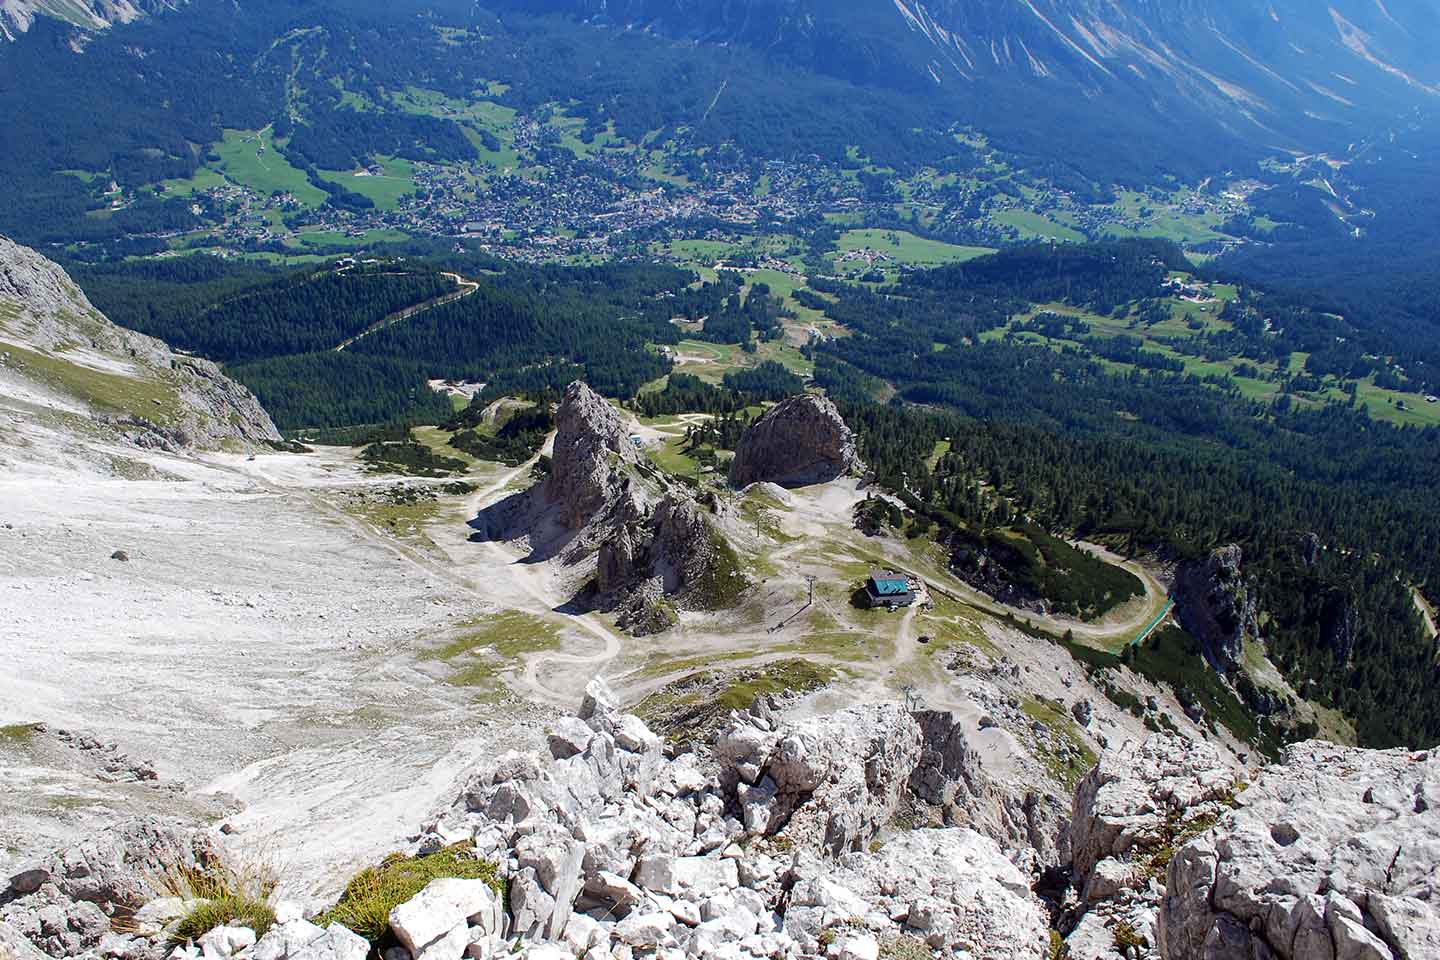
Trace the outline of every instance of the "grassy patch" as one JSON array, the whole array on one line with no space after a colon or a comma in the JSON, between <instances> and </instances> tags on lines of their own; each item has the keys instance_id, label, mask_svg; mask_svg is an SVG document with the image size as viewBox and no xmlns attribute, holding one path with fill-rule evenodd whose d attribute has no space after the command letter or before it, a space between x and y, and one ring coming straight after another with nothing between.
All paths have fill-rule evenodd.
<instances>
[{"instance_id":1,"label":"grassy patch","mask_svg":"<svg viewBox=\"0 0 1440 960\"><path fill-rule=\"evenodd\" d=\"M412 899L434 879L443 878L479 879L487 882L498 892L504 893L496 864L476 857L468 845L456 845L421 857L407 857L397 853L388 857L377 866L367 868L351 879L337 903L317 919L318 924L327 927L337 922L375 944L385 938L389 929L388 915L393 908Z\"/></svg>"},{"instance_id":2,"label":"grassy patch","mask_svg":"<svg viewBox=\"0 0 1440 960\"><path fill-rule=\"evenodd\" d=\"M709 532L713 560L705 572L687 591L686 599L687 605L695 609L711 611L727 609L736 605L744 593L750 586L750 582L743 572L742 562L736 552L725 537L712 529Z\"/></svg>"},{"instance_id":3,"label":"grassy patch","mask_svg":"<svg viewBox=\"0 0 1440 960\"><path fill-rule=\"evenodd\" d=\"M556 626L538 617L517 611L506 611L468 625L462 633L425 655L426 659L445 661L454 669L446 682L456 686L485 686L497 683L500 671L515 664L522 655L535 652L559 649L561 641L560 632Z\"/></svg>"},{"instance_id":4,"label":"grassy patch","mask_svg":"<svg viewBox=\"0 0 1440 960\"><path fill-rule=\"evenodd\" d=\"M957 245L926 239L905 231L872 228L848 230L840 236L837 245L840 251L845 252L866 249L873 250L887 255L897 262L924 267L967 261L996 252L992 248Z\"/></svg>"},{"instance_id":5,"label":"grassy patch","mask_svg":"<svg viewBox=\"0 0 1440 960\"><path fill-rule=\"evenodd\" d=\"M180 405L177 391L168 384L145 373L133 376L93 369L67 360L63 357L36 352L0 341L0 349L11 354L10 364L61 392L73 396L102 411L132 416L163 425L172 423L179 417Z\"/></svg>"},{"instance_id":6,"label":"grassy patch","mask_svg":"<svg viewBox=\"0 0 1440 960\"><path fill-rule=\"evenodd\" d=\"M227 178L266 196L279 192L292 194L302 203L308 206L317 206L327 201L327 195L309 183L305 173L291 164L275 148L269 128L259 131L224 130L222 141L214 146L214 151L220 158L218 166Z\"/></svg>"},{"instance_id":7,"label":"grassy patch","mask_svg":"<svg viewBox=\"0 0 1440 960\"><path fill-rule=\"evenodd\" d=\"M0 746L10 746L21 748L28 747L37 734L36 725L32 723L22 723L10 725L0 726Z\"/></svg>"},{"instance_id":8,"label":"grassy patch","mask_svg":"<svg viewBox=\"0 0 1440 960\"><path fill-rule=\"evenodd\" d=\"M733 710L746 710L759 696L809 693L828 685L837 678L834 669L803 659L776 660L758 667L722 672L700 672L689 675L668 685L642 700L635 712L655 730L670 738L679 735L708 740Z\"/></svg>"},{"instance_id":9,"label":"grassy patch","mask_svg":"<svg viewBox=\"0 0 1440 960\"><path fill-rule=\"evenodd\" d=\"M389 160L384 162L384 173L377 175L366 173L321 171L320 176L325 180L367 197L382 211L392 211L397 208L402 197L415 192L416 186L413 176L413 169L407 160Z\"/></svg>"},{"instance_id":10,"label":"grassy patch","mask_svg":"<svg viewBox=\"0 0 1440 960\"><path fill-rule=\"evenodd\" d=\"M1097 757L1084 742L1078 726L1063 707L1052 701L1031 697L1022 704L1022 712L1029 718L1042 724L1058 735L1068 739L1075 749L1063 754L1037 747L1040 759L1053 779L1070 791L1096 765Z\"/></svg>"},{"instance_id":11,"label":"grassy patch","mask_svg":"<svg viewBox=\"0 0 1440 960\"><path fill-rule=\"evenodd\" d=\"M1007 210L993 215L990 219L995 223L1014 228L1021 240L1038 239L1049 239L1080 243L1085 241L1085 236L1079 231L1061 224L1043 215L1023 210Z\"/></svg>"}]
</instances>

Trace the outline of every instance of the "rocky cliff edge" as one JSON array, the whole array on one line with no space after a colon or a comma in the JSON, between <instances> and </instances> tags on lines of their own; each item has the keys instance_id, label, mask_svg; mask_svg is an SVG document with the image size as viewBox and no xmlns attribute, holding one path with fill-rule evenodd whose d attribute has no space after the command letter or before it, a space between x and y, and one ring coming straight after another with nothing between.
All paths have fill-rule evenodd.
<instances>
[{"instance_id":1,"label":"rocky cliff edge","mask_svg":"<svg viewBox=\"0 0 1440 960\"><path fill-rule=\"evenodd\" d=\"M107 431L140 446L170 450L217 447L229 440L255 445L281 439L272 421L248 390L226 377L212 362L175 353L162 341L116 326L99 313L61 267L34 251L0 236L0 400L54 414L80 411Z\"/></svg>"}]
</instances>

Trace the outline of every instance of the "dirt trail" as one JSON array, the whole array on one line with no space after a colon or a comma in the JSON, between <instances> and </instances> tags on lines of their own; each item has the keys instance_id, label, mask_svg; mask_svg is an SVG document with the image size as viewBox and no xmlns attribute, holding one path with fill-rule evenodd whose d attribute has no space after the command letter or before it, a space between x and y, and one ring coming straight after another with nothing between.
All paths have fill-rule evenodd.
<instances>
[{"instance_id":1,"label":"dirt trail","mask_svg":"<svg viewBox=\"0 0 1440 960\"><path fill-rule=\"evenodd\" d=\"M1415 605L1426 627L1429 637L1434 638L1440 635L1437 629L1434 610L1418 588L1412 588L1412 594Z\"/></svg>"},{"instance_id":2,"label":"dirt trail","mask_svg":"<svg viewBox=\"0 0 1440 960\"><path fill-rule=\"evenodd\" d=\"M389 327L411 319L424 312L452 303L469 296L479 289L478 282L468 280L455 273L445 272L440 275L455 283L458 289L413 306L405 308L389 315L354 336L343 341L333 349L340 353L360 340Z\"/></svg>"},{"instance_id":3,"label":"dirt trail","mask_svg":"<svg viewBox=\"0 0 1440 960\"><path fill-rule=\"evenodd\" d=\"M525 655L525 668L518 678L523 692L543 703L566 702L579 693L576 683L560 688L549 685L541 674L556 667L595 667L582 673L597 674L623 651L622 639L597 615L556 612L568 602L548 565L524 563L522 553L501 542L465 540L461 542L437 530L456 570L468 571L485 582L487 599L505 607L535 616L560 628L565 639L597 641L603 646L596 653L546 652ZM516 481L529 475L539 460L553 449L553 433L535 456L522 465L506 471L465 500L464 516L474 517L503 498Z\"/></svg>"}]
</instances>

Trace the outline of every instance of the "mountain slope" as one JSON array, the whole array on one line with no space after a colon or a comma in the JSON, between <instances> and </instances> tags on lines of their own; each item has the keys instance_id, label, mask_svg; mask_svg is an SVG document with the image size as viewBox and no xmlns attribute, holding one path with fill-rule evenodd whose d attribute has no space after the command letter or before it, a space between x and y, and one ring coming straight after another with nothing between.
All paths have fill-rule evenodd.
<instances>
[{"instance_id":1,"label":"mountain slope","mask_svg":"<svg viewBox=\"0 0 1440 960\"><path fill-rule=\"evenodd\" d=\"M9 410L38 431L59 425L63 434L127 440L140 446L161 448L216 447L228 441L257 444L280 439L272 421L249 392L222 374L212 362L173 353L163 342L116 326L98 312L59 266L33 251L0 236L0 409Z\"/></svg>"},{"instance_id":2,"label":"mountain slope","mask_svg":"<svg viewBox=\"0 0 1440 960\"><path fill-rule=\"evenodd\" d=\"M606 25L649 31L703 43L742 43L789 61L860 84L923 91L976 117L1000 122L1016 103L1043 97L1059 96L1087 117L1098 111L1138 110L1151 120L1210 127L1253 145L1328 150L1416 105L1440 99L1440 68L1427 55L1440 35L1440 11L1420 0L1383 4L1366 0L1340 0L1325 6L1294 0L1214 4L1185 0L850 0L740 0L719 5L690 0L545 0L540 7ZM534 10L536 4L514 0L507 5ZM1035 116L1022 113L1010 120L1035 123Z\"/></svg>"},{"instance_id":3,"label":"mountain slope","mask_svg":"<svg viewBox=\"0 0 1440 960\"><path fill-rule=\"evenodd\" d=\"M0 0L0 38L12 41L29 30L38 17L46 17L62 21L87 31L104 30L117 23L127 23L164 9L174 9L177 0Z\"/></svg>"}]
</instances>

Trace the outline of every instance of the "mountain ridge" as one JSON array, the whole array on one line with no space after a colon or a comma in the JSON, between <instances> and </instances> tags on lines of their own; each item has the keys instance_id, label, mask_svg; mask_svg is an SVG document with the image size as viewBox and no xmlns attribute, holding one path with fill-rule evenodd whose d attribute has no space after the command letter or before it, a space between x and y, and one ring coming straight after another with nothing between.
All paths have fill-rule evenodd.
<instances>
[{"instance_id":1,"label":"mountain ridge","mask_svg":"<svg viewBox=\"0 0 1440 960\"><path fill-rule=\"evenodd\" d=\"M744 44L831 76L913 92L929 87L948 105L981 117L994 112L974 100L992 97L1005 104L1015 95L1000 86L1021 83L1039 94L1062 92L1069 101L1113 97L1117 109L1134 108L1193 124L1212 120L1225 134L1259 145L1298 151L1342 148L1351 138L1420 104L1440 98L1440 71L1425 58L1440 35L1440 15L1419 1L1385 5L1348 0L1319 9L1303 3L1212 5L1183 0L982 0L978 3L955 0L856 0L832 6L808 0L746 0L713 6L682 0L547 0L539 10L582 18L594 24L662 34L698 43ZM536 5L500 0L499 5L534 10Z\"/></svg>"},{"instance_id":2,"label":"mountain ridge","mask_svg":"<svg viewBox=\"0 0 1440 960\"><path fill-rule=\"evenodd\" d=\"M84 33L105 30L116 24L124 24L161 11L177 9L181 0L0 0L0 39L11 41L28 32L38 17L52 18L74 26ZM84 46L82 40L74 40L72 47Z\"/></svg>"}]
</instances>

